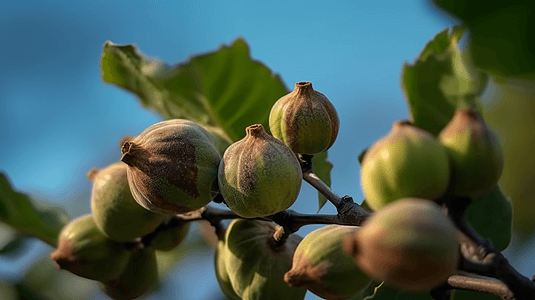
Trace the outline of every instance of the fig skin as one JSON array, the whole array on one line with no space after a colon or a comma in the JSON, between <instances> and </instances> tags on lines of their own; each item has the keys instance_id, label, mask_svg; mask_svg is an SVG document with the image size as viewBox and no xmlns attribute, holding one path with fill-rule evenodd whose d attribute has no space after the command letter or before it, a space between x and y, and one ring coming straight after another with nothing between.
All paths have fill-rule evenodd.
<instances>
[{"instance_id":1,"label":"fig skin","mask_svg":"<svg viewBox=\"0 0 535 300\"><path fill-rule=\"evenodd\" d=\"M127 165L121 162L110 165L99 171L94 169L88 173L88 177L93 181L91 200L91 209L94 220L97 226L106 236L115 241L124 242L132 241L153 231L160 225L166 216L151 212L138 204L133 197L128 184L127 171Z\"/></svg>"},{"instance_id":2,"label":"fig skin","mask_svg":"<svg viewBox=\"0 0 535 300\"><path fill-rule=\"evenodd\" d=\"M131 254L122 243L115 242L106 237L98 228L95 223L91 214L88 214L77 218L68 223L61 231L57 249L49 255L59 268L67 270L76 275L93 280L104 281L111 280L118 277L125 268Z\"/></svg>"},{"instance_id":3,"label":"fig skin","mask_svg":"<svg viewBox=\"0 0 535 300\"><path fill-rule=\"evenodd\" d=\"M225 244L224 240L220 240L217 242L216 249L214 255L214 263L216 278L221 289L224 295L230 300L241 300L241 298L237 295L232 286L229 275L226 268L225 261L223 253L224 253Z\"/></svg>"},{"instance_id":4,"label":"fig skin","mask_svg":"<svg viewBox=\"0 0 535 300\"><path fill-rule=\"evenodd\" d=\"M107 282L101 283L100 287L110 298L117 300L128 300L138 298L155 288L159 281L158 276L158 270L155 250L148 247L133 254L124 270L118 278Z\"/></svg>"},{"instance_id":5,"label":"fig skin","mask_svg":"<svg viewBox=\"0 0 535 300\"><path fill-rule=\"evenodd\" d=\"M497 183L503 170L504 164L504 154L500 143L497 137L493 132L485 123L481 116L473 110L469 109L462 109L456 111L453 118L439 134L439 139L441 143L446 149L450 159L451 165L451 177L450 186L448 192L456 196L465 196L475 198L486 195Z\"/></svg>"},{"instance_id":6,"label":"fig skin","mask_svg":"<svg viewBox=\"0 0 535 300\"><path fill-rule=\"evenodd\" d=\"M171 251L182 243L185 239L189 231L190 223L174 219L171 219L172 224L167 223L162 225L167 227L162 230L158 229L150 243L150 246L156 250L163 251Z\"/></svg>"},{"instance_id":7,"label":"fig skin","mask_svg":"<svg viewBox=\"0 0 535 300\"><path fill-rule=\"evenodd\" d=\"M269 118L269 125L272 135L283 142L296 153L314 155L325 151L331 147L335 141L339 130L339 118L335 108L325 95L314 90L311 82L297 82L293 91L282 97L274 104L271 110Z\"/></svg>"},{"instance_id":8,"label":"fig skin","mask_svg":"<svg viewBox=\"0 0 535 300\"><path fill-rule=\"evenodd\" d=\"M349 236L356 233L361 228L353 226L329 225L315 230L310 233L301 241L296 250L293 258L292 269L285 274L284 279L290 286L304 286L313 293L325 299L334 300L343 300L352 298L371 283L372 279L358 267L353 257L344 252L344 240Z\"/></svg>"},{"instance_id":9,"label":"fig skin","mask_svg":"<svg viewBox=\"0 0 535 300\"><path fill-rule=\"evenodd\" d=\"M165 214L177 214L186 213L201 208L210 202L217 193L217 171L221 157L214 143L214 136L198 124L187 120L173 119L157 123L149 127L133 140L124 143L121 150L123 155L121 160L128 165L127 174L130 188L135 200L143 207L153 212Z\"/></svg>"},{"instance_id":10,"label":"fig skin","mask_svg":"<svg viewBox=\"0 0 535 300\"><path fill-rule=\"evenodd\" d=\"M386 285L403 290L415 292L427 292L445 282L449 276L455 274L459 263L459 243L457 239L455 227L448 217L441 211L438 205L428 199L404 198L396 201L375 212L370 218L363 223L362 229L345 240L344 247L346 252L354 257L362 270L375 280L384 281Z\"/></svg>"},{"instance_id":11,"label":"fig skin","mask_svg":"<svg viewBox=\"0 0 535 300\"><path fill-rule=\"evenodd\" d=\"M450 175L450 168L446 149L429 133L407 122L395 122L390 132L371 146L364 156L361 169L361 183L366 202L372 210L377 210L397 199L408 197L424 198L434 200L445 194L449 183Z\"/></svg>"},{"instance_id":12,"label":"fig skin","mask_svg":"<svg viewBox=\"0 0 535 300\"><path fill-rule=\"evenodd\" d=\"M261 300L266 299L295 300L304 299L306 292L305 288L290 287L283 279L285 273L290 269L294 252L302 238L296 235L290 235L282 245L277 245L273 237L276 227L273 222L242 219L234 219L230 224L225 233L225 247L221 250L221 255L232 287L236 294L244 300Z\"/></svg>"},{"instance_id":13,"label":"fig skin","mask_svg":"<svg viewBox=\"0 0 535 300\"><path fill-rule=\"evenodd\" d=\"M300 164L295 154L283 143L265 132L263 126L259 124L254 124L246 128L246 137L228 147L219 166L218 176L220 192L229 208L242 217L251 218L271 215L289 208L295 201L300 191L302 180L302 172Z\"/></svg>"}]
</instances>

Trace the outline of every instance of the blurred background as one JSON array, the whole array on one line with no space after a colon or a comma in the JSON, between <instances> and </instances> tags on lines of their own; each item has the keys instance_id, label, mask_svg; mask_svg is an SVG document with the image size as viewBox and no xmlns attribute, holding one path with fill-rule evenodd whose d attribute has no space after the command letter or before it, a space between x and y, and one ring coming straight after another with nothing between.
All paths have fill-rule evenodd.
<instances>
[{"instance_id":1,"label":"blurred background","mask_svg":"<svg viewBox=\"0 0 535 300\"><path fill-rule=\"evenodd\" d=\"M357 156L365 148L389 131L392 122L409 117L400 84L400 73L403 62L412 62L430 39L439 31L456 23L435 10L429 2L423 0L393 1L296 1L34 1L3 1L0 9L0 170L7 173L15 189L31 194L34 198L63 207L72 218L90 212L90 183L85 174L92 168L101 168L120 159L119 142L125 135L136 135L161 118L142 107L133 95L101 81L99 63L102 45L107 41L119 44L134 43L145 54L171 64L183 62L193 55L211 51L240 37L248 41L253 59L261 61L282 77L287 87L292 88L296 81L311 81L315 89L325 94L337 108L342 123L338 139L329 152L329 160L333 163L332 188L340 195L350 195L359 203L362 197ZM535 224L530 215L534 207L535 181L534 134L535 90L530 82L493 80L484 97L485 113L490 124L499 133L506 152L506 167L501 183L505 193L515 200L514 240L506 252L513 266L529 278L535 273L535 260L531 255L535 246L531 239ZM39 241L30 239L25 242L22 253L12 256L0 256L0 299L7 299L13 283L22 282L51 299L106 299L91 282L54 269L47 257L53 248ZM161 288L146 299L215 299L221 295L213 271L213 254L210 248L192 243L172 266L167 277L161 279ZM293 210L306 213L317 213L317 193L305 183ZM0 224L0 242L13 232ZM194 241L199 235L198 227L190 231L189 240ZM297 233L303 236L317 227L309 225ZM328 203L321 213L337 213ZM306 299L320 299L309 293Z\"/></svg>"}]
</instances>

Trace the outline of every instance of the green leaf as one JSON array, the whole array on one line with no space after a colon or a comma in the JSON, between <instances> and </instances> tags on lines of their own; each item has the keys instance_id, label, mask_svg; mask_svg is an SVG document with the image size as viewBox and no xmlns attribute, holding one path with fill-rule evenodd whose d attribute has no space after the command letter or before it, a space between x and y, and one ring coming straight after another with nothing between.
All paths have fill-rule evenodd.
<instances>
[{"instance_id":1,"label":"green leaf","mask_svg":"<svg viewBox=\"0 0 535 300\"><path fill-rule=\"evenodd\" d=\"M330 174L333 167L332 163L327 160L327 151L324 152L316 155L315 154L312 160L313 166L314 168L314 172L327 186L331 187L331 179ZM318 191L318 212L324 206L327 201L326 197L325 197Z\"/></svg>"},{"instance_id":2,"label":"green leaf","mask_svg":"<svg viewBox=\"0 0 535 300\"><path fill-rule=\"evenodd\" d=\"M67 223L69 219L63 210L56 208L45 206L32 200L26 195L13 190L8 180L6 175L0 172L0 221L25 234L38 238L54 247L56 246L58 237L61 230Z\"/></svg>"},{"instance_id":3,"label":"green leaf","mask_svg":"<svg viewBox=\"0 0 535 300\"><path fill-rule=\"evenodd\" d=\"M437 34L424 48L417 60L412 64L405 64L402 71L402 86L409 108L411 121L417 126L437 135L440 131L451 119L456 109L469 107L481 112L480 98L488 82L488 77L473 67L465 54L460 52L457 43L464 33L464 28L455 26L450 32L446 29Z\"/></svg>"},{"instance_id":4,"label":"green leaf","mask_svg":"<svg viewBox=\"0 0 535 300\"><path fill-rule=\"evenodd\" d=\"M103 80L135 93L140 99L142 104L158 113L165 119L178 118L188 119L206 125L221 128L231 140L235 141L245 136L245 127L261 122L268 131L268 118L272 105L288 91L279 76L274 74L263 64L251 59L248 46L243 39L237 39L231 46L223 46L215 52L191 57L187 62L172 67L153 59L148 58L139 53L136 47L132 45L119 46L108 42L104 45L101 61L102 75Z\"/></svg>"},{"instance_id":5,"label":"green leaf","mask_svg":"<svg viewBox=\"0 0 535 300\"><path fill-rule=\"evenodd\" d=\"M474 230L483 238L490 241L494 246L500 250L504 250L509 244L511 240L512 228L512 205L510 199L506 198L497 185L489 194L473 200L473 201L469 206L466 213L467 220Z\"/></svg>"},{"instance_id":6,"label":"green leaf","mask_svg":"<svg viewBox=\"0 0 535 300\"><path fill-rule=\"evenodd\" d=\"M471 35L468 46L472 59L475 65L495 75L520 78L535 78L535 40L533 36L533 28L535 28L535 19L532 15L535 11L535 1L488 1L484 2L465 0L433 0L445 13L460 19L470 28Z\"/></svg>"}]
</instances>

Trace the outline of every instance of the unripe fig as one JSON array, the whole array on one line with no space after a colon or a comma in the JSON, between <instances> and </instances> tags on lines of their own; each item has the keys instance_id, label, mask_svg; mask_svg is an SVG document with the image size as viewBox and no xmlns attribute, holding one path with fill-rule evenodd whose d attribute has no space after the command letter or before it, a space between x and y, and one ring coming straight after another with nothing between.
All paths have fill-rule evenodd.
<instances>
[{"instance_id":1,"label":"unripe fig","mask_svg":"<svg viewBox=\"0 0 535 300\"><path fill-rule=\"evenodd\" d=\"M138 204L133 197L128 182L126 164L120 162L111 165L100 171L94 169L88 173L88 177L93 181L93 185L91 199L91 209L95 223L100 230L112 240L125 242L130 241L143 236L153 231L164 219L164 215L154 213L146 209Z\"/></svg>"},{"instance_id":2,"label":"unripe fig","mask_svg":"<svg viewBox=\"0 0 535 300\"><path fill-rule=\"evenodd\" d=\"M448 277L456 272L459 262L459 247L455 228L453 224L436 203L425 199L405 198L390 204L379 210L363 223L361 230L345 240L345 251L355 257L360 268L374 279L399 289L417 292L427 292L446 281Z\"/></svg>"},{"instance_id":3,"label":"unripe fig","mask_svg":"<svg viewBox=\"0 0 535 300\"><path fill-rule=\"evenodd\" d=\"M324 151L331 147L335 141L339 130L339 118L335 108L325 95L314 90L310 82L297 82L293 91L282 97L274 104L270 112L269 121L270 130L273 136L282 141L294 152L313 155Z\"/></svg>"},{"instance_id":4,"label":"unripe fig","mask_svg":"<svg viewBox=\"0 0 535 300\"><path fill-rule=\"evenodd\" d=\"M117 300L125 300L134 299L140 297L148 292L158 284L158 270L155 250L148 248L142 250L133 254L126 267L119 277L116 279L102 283L100 287L110 298Z\"/></svg>"},{"instance_id":5,"label":"unripe fig","mask_svg":"<svg viewBox=\"0 0 535 300\"><path fill-rule=\"evenodd\" d=\"M456 111L455 115L443 130L439 133L439 140L446 149L450 159L452 175L449 190L453 195L460 196L478 197L483 196L489 192L496 184L502 172L504 164L504 156L502 148L497 137L487 125L478 113L470 109L465 109Z\"/></svg>"},{"instance_id":6,"label":"unripe fig","mask_svg":"<svg viewBox=\"0 0 535 300\"><path fill-rule=\"evenodd\" d=\"M246 128L246 137L228 147L219 166L218 177L220 191L230 209L242 217L261 217L271 215L289 208L296 200L300 190L302 179L302 172L300 164L294 153L283 143L265 132L263 126L259 124L254 124Z\"/></svg>"},{"instance_id":7,"label":"unripe fig","mask_svg":"<svg viewBox=\"0 0 535 300\"><path fill-rule=\"evenodd\" d=\"M429 133L407 122L395 122L390 132L371 146L364 156L361 169L361 183L366 202L372 210L376 210L397 199L408 197L414 197L428 199L437 199L447 191L450 176L449 163L447 153L443 146Z\"/></svg>"},{"instance_id":8,"label":"unripe fig","mask_svg":"<svg viewBox=\"0 0 535 300\"><path fill-rule=\"evenodd\" d=\"M225 245L220 254L224 261L221 265L226 268L229 280L235 293L244 300L257 299L269 299L290 300L303 299L306 292L305 288L290 287L283 279L285 273L290 269L294 252L302 237L291 235L282 244L277 244L273 237L276 227L273 222L255 220L235 219L230 224L225 234Z\"/></svg>"},{"instance_id":9,"label":"unripe fig","mask_svg":"<svg viewBox=\"0 0 535 300\"><path fill-rule=\"evenodd\" d=\"M325 299L334 300L342 300L351 298L371 283L372 279L358 267L353 257L344 252L344 240L359 231L361 227L334 225L330 225L313 231L306 236L300 243L295 252L293 259L292 269L285 274L284 279L290 286L304 286L313 293Z\"/></svg>"},{"instance_id":10,"label":"unripe fig","mask_svg":"<svg viewBox=\"0 0 535 300\"><path fill-rule=\"evenodd\" d=\"M154 249L161 251L169 251L180 245L187 235L191 223L172 218L169 222L161 225L165 227L163 229L159 228L158 229L150 244Z\"/></svg>"},{"instance_id":11,"label":"unripe fig","mask_svg":"<svg viewBox=\"0 0 535 300\"><path fill-rule=\"evenodd\" d=\"M93 220L93 216L89 214L80 217L73 220L62 229L60 235L57 249L49 256L61 269L65 269L76 275L90 279L102 281L107 281L118 277L124 269L130 257L130 252L126 249L124 244L112 241L103 234L98 228Z\"/></svg>"},{"instance_id":12,"label":"unripe fig","mask_svg":"<svg viewBox=\"0 0 535 300\"><path fill-rule=\"evenodd\" d=\"M133 140L124 143L122 149L122 161L128 164L127 172L130 188L135 200L142 206L154 212L171 214L184 213L201 208L210 202L217 193L217 170L221 156L215 146L212 135L201 126L191 121L179 119L174 119L157 123L149 127Z\"/></svg>"},{"instance_id":13,"label":"unripe fig","mask_svg":"<svg viewBox=\"0 0 535 300\"><path fill-rule=\"evenodd\" d=\"M228 299L233 300L241 300L241 298L237 295L232 286L229 275L226 268L225 262L225 258L223 254L224 252L225 244L224 240L219 240L216 246L216 249L214 255L214 263L216 278L223 293Z\"/></svg>"}]
</instances>

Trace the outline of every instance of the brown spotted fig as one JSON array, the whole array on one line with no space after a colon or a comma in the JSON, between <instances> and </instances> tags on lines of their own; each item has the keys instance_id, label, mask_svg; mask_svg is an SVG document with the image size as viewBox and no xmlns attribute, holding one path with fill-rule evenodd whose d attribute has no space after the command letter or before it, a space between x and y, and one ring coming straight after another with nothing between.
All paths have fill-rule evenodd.
<instances>
[{"instance_id":1,"label":"brown spotted fig","mask_svg":"<svg viewBox=\"0 0 535 300\"><path fill-rule=\"evenodd\" d=\"M119 277L110 281L103 282L100 287L110 298L117 300L126 300L135 299L147 293L153 288L155 288L158 282L158 270L155 250L147 248L135 253L133 253L126 267Z\"/></svg>"},{"instance_id":2,"label":"brown spotted fig","mask_svg":"<svg viewBox=\"0 0 535 300\"><path fill-rule=\"evenodd\" d=\"M453 195L460 196L479 197L488 193L496 184L501 175L504 164L504 155L499 140L489 127L488 128L481 116L473 110L469 109L457 110L453 118L439 134L439 140L446 149L450 158L452 175L449 190Z\"/></svg>"},{"instance_id":3,"label":"brown spotted fig","mask_svg":"<svg viewBox=\"0 0 535 300\"><path fill-rule=\"evenodd\" d=\"M112 240L127 242L143 236L153 231L163 220L165 216L151 212L138 204L133 197L128 184L126 164L120 162L111 165L99 171L94 169L88 173L88 177L93 181L93 185L91 199L91 209L95 223L100 230Z\"/></svg>"},{"instance_id":4,"label":"brown spotted fig","mask_svg":"<svg viewBox=\"0 0 535 300\"><path fill-rule=\"evenodd\" d=\"M220 155L214 143L213 136L201 126L188 120L174 119L157 123L149 127L133 140L125 142L122 147L122 161L128 165L127 172L130 188L135 200L142 206L151 211L170 214L183 213L198 209L208 204L217 193L217 169L219 165Z\"/></svg>"},{"instance_id":5,"label":"brown spotted fig","mask_svg":"<svg viewBox=\"0 0 535 300\"><path fill-rule=\"evenodd\" d=\"M397 199L408 197L413 197L429 199L437 199L447 191L450 175L448 157L445 149L431 134L407 122L395 122L390 132L371 146L365 154L362 162L361 173L361 185L368 205L371 209L376 210Z\"/></svg>"},{"instance_id":6,"label":"brown spotted fig","mask_svg":"<svg viewBox=\"0 0 535 300\"><path fill-rule=\"evenodd\" d=\"M344 245L346 252L355 257L360 268L374 279L399 289L417 292L426 292L445 282L448 277L457 271L459 260L459 247L455 227L448 217L441 211L439 206L433 202L426 199L406 198L396 201L375 212L371 217L364 222L360 230L345 240Z\"/></svg>"},{"instance_id":7,"label":"brown spotted fig","mask_svg":"<svg viewBox=\"0 0 535 300\"><path fill-rule=\"evenodd\" d=\"M107 281L117 278L125 268L131 253L126 249L124 244L112 241L103 234L96 225L93 219L93 216L89 214L80 217L73 220L62 229L60 235L57 249L50 256L60 269L65 269L76 275L90 279L102 281Z\"/></svg>"},{"instance_id":8,"label":"brown spotted fig","mask_svg":"<svg viewBox=\"0 0 535 300\"><path fill-rule=\"evenodd\" d=\"M310 82L297 82L293 91L282 97L275 103L270 112L269 121L270 130L273 136L282 141L294 152L313 155L324 151L331 147L335 141L339 130L339 117L334 107L327 97L321 93L314 90Z\"/></svg>"},{"instance_id":9,"label":"brown spotted fig","mask_svg":"<svg viewBox=\"0 0 535 300\"><path fill-rule=\"evenodd\" d=\"M358 267L353 257L344 252L344 240L351 235L356 233L361 227L334 225L330 225L313 231L306 236L299 244L294 254L292 268L285 274L284 279L290 286L303 286L315 294L325 299L334 300L340 300L349 299L353 297L371 283L372 279Z\"/></svg>"},{"instance_id":10,"label":"brown spotted fig","mask_svg":"<svg viewBox=\"0 0 535 300\"><path fill-rule=\"evenodd\" d=\"M242 217L261 217L274 214L290 207L296 200L300 190L302 179L302 173L300 164L294 153L283 143L265 132L263 126L259 124L254 124L246 128L246 137L228 147L219 166L218 177L220 191L230 209Z\"/></svg>"},{"instance_id":11,"label":"brown spotted fig","mask_svg":"<svg viewBox=\"0 0 535 300\"><path fill-rule=\"evenodd\" d=\"M273 237L276 227L274 223L266 221L239 219L235 219L230 224L225 234L225 243L215 260L222 259L219 266L225 269L226 273L220 269L221 277L228 277L225 282L229 282L235 294L243 300L260 299L298 300L304 298L306 292L305 288L290 287L283 279L285 273L290 269L294 252L302 237L291 235L282 243L276 243ZM229 289L227 283L221 289Z\"/></svg>"}]
</instances>

